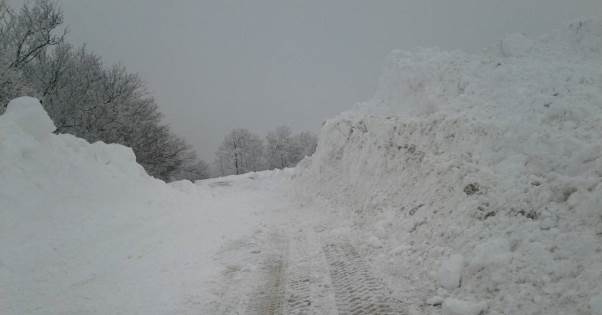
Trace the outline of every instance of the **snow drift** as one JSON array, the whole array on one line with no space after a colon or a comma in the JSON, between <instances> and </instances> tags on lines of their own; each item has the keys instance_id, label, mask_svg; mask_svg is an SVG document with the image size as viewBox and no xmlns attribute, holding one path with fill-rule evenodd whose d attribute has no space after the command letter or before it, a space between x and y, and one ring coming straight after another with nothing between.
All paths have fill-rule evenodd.
<instances>
[{"instance_id":1,"label":"snow drift","mask_svg":"<svg viewBox=\"0 0 602 315\"><path fill-rule=\"evenodd\" d=\"M52 135L55 127L36 99L24 97L12 101L0 120L0 314L191 314L199 312L199 308L211 295L205 282L221 270L211 258L224 239L247 233L256 220L242 204L253 199L243 192L232 189L238 200L226 201L220 193L203 186L181 181L168 185L147 175L142 167L136 163L132 150L124 146L99 142L92 144L70 135Z\"/></svg>"},{"instance_id":2,"label":"snow drift","mask_svg":"<svg viewBox=\"0 0 602 315\"><path fill-rule=\"evenodd\" d=\"M363 231L356 240L379 238L383 248L365 247L374 257L373 263L390 281L400 299L407 301L416 312L454 314L468 310L477 314L487 309L489 314L600 314L599 302L602 291L602 89L602 21L585 20L573 23L552 35L534 40L519 34L510 36L480 54L426 50L391 53L375 98L326 122L321 131L317 152L298 167L297 184L302 198L312 198L317 195L354 213L353 223Z\"/></svg>"}]
</instances>

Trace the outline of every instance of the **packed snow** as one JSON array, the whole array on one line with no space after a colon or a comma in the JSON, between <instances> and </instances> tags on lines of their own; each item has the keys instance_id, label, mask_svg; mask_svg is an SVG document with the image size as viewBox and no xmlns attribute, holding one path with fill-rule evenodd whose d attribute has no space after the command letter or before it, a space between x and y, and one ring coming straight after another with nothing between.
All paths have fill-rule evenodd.
<instances>
[{"instance_id":1,"label":"packed snow","mask_svg":"<svg viewBox=\"0 0 602 315\"><path fill-rule=\"evenodd\" d=\"M316 153L293 169L225 177L191 183L185 180L168 184L147 175L129 148L116 144L90 143L70 135L53 135L54 125L36 99L24 97L11 101L0 121L0 314L213 314L280 313L330 314L345 313L478 315L483 314L602 314L602 50L602 21L584 19L541 39L531 39L516 33L479 54L425 50L391 53L375 98L324 123Z\"/></svg>"}]
</instances>

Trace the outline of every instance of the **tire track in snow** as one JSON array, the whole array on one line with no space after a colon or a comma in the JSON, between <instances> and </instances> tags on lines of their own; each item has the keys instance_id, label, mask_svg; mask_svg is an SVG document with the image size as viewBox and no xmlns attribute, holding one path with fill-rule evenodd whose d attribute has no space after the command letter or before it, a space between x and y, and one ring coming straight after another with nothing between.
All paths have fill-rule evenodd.
<instances>
[{"instance_id":1,"label":"tire track in snow","mask_svg":"<svg viewBox=\"0 0 602 315\"><path fill-rule=\"evenodd\" d=\"M284 287L286 279L286 263L285 258L282 254L288 252L288 240L280 234L274 233L270 237L277 254L268 256L260 268L260 272L259 285L249 297L245 314L254 315L279 315L284 314Z\"/></svg>"},{"instance_id":2,"label":"tire track in snow","mask_svg":"<svg viewBox=\"0 0 602 315\"><path fill-rule=\"evenodd\" d=\"M351 314L355 315L380 314L384 315L391 314L403 314L401 305L402 304L390 297L383 283L377 278L371 274L367 265L354 247L348 242L339 242L335 243L327 243L323 246L323 250L330 269L330 275L335 292L336 303L339 314Z\"/></svg>"},{"instance_id":3,"label":"tire track in snow","mask_svg":"<svg viewBox=\"0 0 602 315\"><path fill-rule=\"evenodd\" d=\"M287 258L287 272L286 295L285 294L286 303L285 314L309 314L311 303L311 290L310 285L311 279L310 275L311 271L310 261L309 257L307 239L303 233L291 238L289 250Z\"/></svg>"},{"instance_id":4,"label":"tire track in snow","mask_svg":"<svg viewBox=\"0 0 602 315\"><path fill-rule=\"evenodd\" d=\"M330 280L328 264L326 262L318 236L308 227L298 229L289 236L289 250L287 256L287 279L285 295L285 314L299 315L306 314L337 314L334 294Z\"/></svg>"},{"instance_id":5,"label":"tire track in snow","mask_svg":"<svg viewBox=\"0 0 602 315\"><path fill-rule=\"evenodd\" d=\"M275 275L266 281L264 286L257 287L254 294L250 297L249 301L257 301L249 305L245 314L284 314L289 315L318 314L322 315L333 314L338 314L331 282L330 283L329 269L320 242L315 234L306 230L301 229L283 236L285 245L281 247L282 251L279 259L266 264L266 268L272 271L263 273Z\"/></svg>"},{"instance_id":6,"label":"tire track in snow","mask_svg":"<svg viewBox=\"0 0 602 315\"><path fill-rule=\"evenodd\" d=\"M368 265L353 246L348 242L322 242L318 234L308 229L288 233L272 232L259 238L262 250L252 251L263 253L248 263L257 266L241 273L240 267L224 274L231 276L245 276L235 281L231 279L221 300L220 314L272 315L289 314L293 315L312 314L350 314L354 315L373 314L403 314L401 304L390 297L386 288L381 281L370 273ZM248 252L250 243L243 242L235 247Z\"/></svg>"},{"instance_id":7,"label":"tire track in snow","mask_svg":"<svg viewBox=\"0 0 602 315\"><path fill-rule=\"evenodd\" d=\"M281 258L277 258L265 264L266 279L265 277L264 282L250 299L247 308L246 314L271 315L283 314L282 310L283 306L282 299L283 301L284 264Z\"/></svg>"}]
</instances>

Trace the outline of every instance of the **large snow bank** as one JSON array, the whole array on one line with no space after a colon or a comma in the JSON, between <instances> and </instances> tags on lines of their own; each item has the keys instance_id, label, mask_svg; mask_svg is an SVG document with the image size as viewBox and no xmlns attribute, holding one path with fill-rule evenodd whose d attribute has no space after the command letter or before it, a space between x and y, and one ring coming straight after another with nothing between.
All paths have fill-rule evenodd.
<instances>
[{"instance_id":1,"label":"large snow bank","mask_svg":"<svg viewBox=\"0 0 602 315\"><path fill-rule=\"evenodd\" d=\"M132 150L123 146L98 142L92 144L70 135L53 135L54 126L36 99L20 98L10 103L5 114L0 117L0 314L191 314L199 312L199 308L211 294L204 283L221 269L212 261L212 254L226 238L247 233L255 219L243 205L253 197L235 190L236 197L224 202L224 197L206 187L186 182L178 182L168 185L147 175L141 166L136 163Z\"/></svg>"},{"instance_id":2,"label":"large snow bank","mask_svg":"<svg viewBox=\"0 0 602 315\"><path fill-rule=\"evenodd\" d=\"M353 212L355 224L365 231L357 239L370 239L375 233L385 246L381 250L367 245L365 251L374 251L374 265L388 275L400 298L423 312L439 312L436 306L430 306L424 301L437 295L449 299L448 309L457 299L486 302L489 314L591 314L602 291L602 81L602 21L586 20L573 23L552 35L534 40L518 34L510 36L480 54L426 50L391 53L376 95L372 100L325 123L321 131L317 152L298 167L297 182L302 198L318 195ZM446 258L464 256L462 269L457 263L450 268ZM455 273L446 275L441 265ZM461 287L453 289L461 277Z\"/></svg>"}]
</instances>

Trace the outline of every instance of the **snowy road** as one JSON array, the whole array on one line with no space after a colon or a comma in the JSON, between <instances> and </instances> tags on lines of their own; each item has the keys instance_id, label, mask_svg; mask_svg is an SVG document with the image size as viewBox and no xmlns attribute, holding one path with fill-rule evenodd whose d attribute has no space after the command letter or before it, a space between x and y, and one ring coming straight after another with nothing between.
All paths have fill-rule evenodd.
<instances>
[{"instance_id":1,"label":"snowy road","mask_svg":"<svg viewBox=\"0 0 602 315\"><path fill-rule=\"evenodd\" d=\"M67 134L52 134L56 128L38 100L25 97L11 101L0 121L0 314L405 314L456 315L501 314L602 315L602 129L601 20L581 20L552 35L534 41L516 33L479 54L425 50L392 53L374 99L323 123L317 151L293 170L269 171L197 182L165 183L150 177L138 163L132 149L115 144L91 143Z\"/></svg>"},{"instance_id":2,"label":"snowy road","mask_svg":"<svg viewBox=\"0 0 602 315\"><path fill-rule=\"evenodd\" d=\"M85 187L65 181L52 194L39 190L35 194L39 197L30 205L2 205L1 209L22 209L2 213L0 239L0 302L0 314L399 314L398 305L389 296L388 291L350 240L349 230L341 234L343 220L338 212L321 206L302 204L294 198L290 172L266 172L214 179L197 183L179 182L168 185L145 177L126 176L121 172L96 177L96 184L103 193L90 196ZM103 173L86 164L81 169L91 171L84 178ZM80 160L66 162L57 154L55 164L64 163L66 169ZM39 187L54 187L53 174ZM107 167L99 157L98 167ZM112 196L110 206L103 196ZM38 210L48 204L53 204L43 212ZM14 184L10 189L27 190ZM129 182L114 184L129 178Z\"/></svg>"},{"instance_id":3,"label":"snowy road","mask_svg":"<svg viewBox=\"0 0 602 315\"><path fill-rule=\"evenodd\" d=\"M214 314L403 314L402 305L390 296L390 292L379 278L373 274L365 260L351 242L342 235L330 232L336 227L334 218L324 220L324 212L310 207L301 209L290 200L290 204L281 207L265 206L273 210L256 212L256 215L264 218L263 223L253 234L228 242L222 246L215 258L223 268L220 274L213 279L213 299L205 305L203 313ZM233 193L237 192L236 183L227 184L223 181L213 187L221 190L225 198L229 190Z\"/></svg>"}]
</instances>

